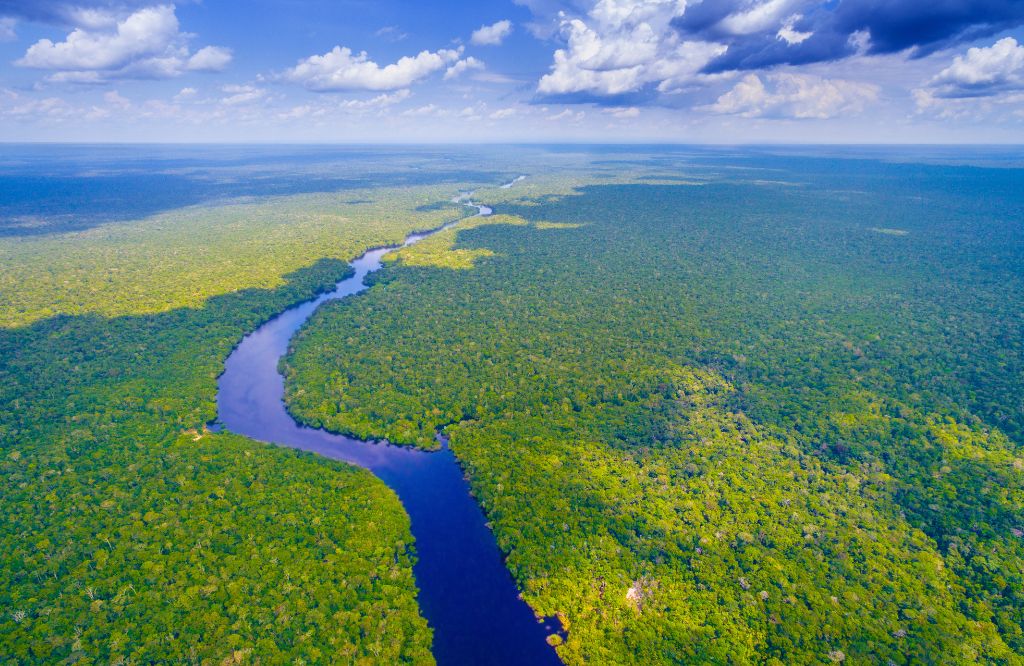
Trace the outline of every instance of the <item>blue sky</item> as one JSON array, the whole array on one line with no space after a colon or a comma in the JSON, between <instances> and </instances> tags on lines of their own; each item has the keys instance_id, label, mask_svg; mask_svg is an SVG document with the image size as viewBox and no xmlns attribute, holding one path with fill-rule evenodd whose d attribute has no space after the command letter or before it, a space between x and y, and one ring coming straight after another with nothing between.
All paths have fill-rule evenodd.
<instances>
[{"instance_id":1,"label":"blue sky","mask_svg":"<svg viewBox=\"0 0 1024 666\"><path fill-rule=\"evenodd\" d=\"M401 0L197 2L0 0L0 141L171 141L284 142L585 141L894 143L1024 142L1024 0L545 0L430 2Z\"/></svg>"}]
</instances>

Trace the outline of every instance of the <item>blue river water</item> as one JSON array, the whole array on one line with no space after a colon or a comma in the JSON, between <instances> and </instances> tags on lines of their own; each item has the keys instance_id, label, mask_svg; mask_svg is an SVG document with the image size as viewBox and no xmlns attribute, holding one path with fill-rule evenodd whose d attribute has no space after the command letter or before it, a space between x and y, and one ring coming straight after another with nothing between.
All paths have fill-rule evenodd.
<instances>
[{"instance_id":1,"label":"blue river water","mask_svg":"<svg viewBox=\"0 0 1024 666\"><path fill-rule=\"evenodd\" d=\"M245 337L226 362L218 387L218 420L226 429L258 440L308 451L369 469L395 491L410 516L418 559L414 569L421 611L434 631L433 653L441 666L470 665L531 665L560 664L555 652L546 642L547 635L562 632L557 619L538 620L522 600L481 511L473 497L456 458L446 446L434 453L377 442L368 442L299 425L289 414L283 401L284 383L277 366L293 335L323 302L347 297L366 289L365 276L381 268L381 258L395 248L376 248L351 263L355 274L337 283L335 290L285 311ZM403 243L408 246L437 231L412 234ZM480 215L490 215L489 207L476 205Z\"/></svg>"}]
</instances>

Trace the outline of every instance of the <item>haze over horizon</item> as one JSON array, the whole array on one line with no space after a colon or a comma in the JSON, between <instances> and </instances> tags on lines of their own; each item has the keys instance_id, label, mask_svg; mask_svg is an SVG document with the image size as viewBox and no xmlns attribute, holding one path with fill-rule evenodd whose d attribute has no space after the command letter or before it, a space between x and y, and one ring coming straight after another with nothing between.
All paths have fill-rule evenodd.
<instances>
[{"instance_id":1,"label":"haze over horizon","mask_svg":"<svg viewBox=\"0 0 1024 666\"><path fill-rule=\"evenodd\" d=\"M77 2L4 0L0 2L0 140L99 142L546 142L799 143L1019 143L1024 141L1024 3L1002 0L925 3L920 0L823 2L808 0L524 0L482 3L347 2L225 3L84 0Z\"/></svg>"}]
</instances>

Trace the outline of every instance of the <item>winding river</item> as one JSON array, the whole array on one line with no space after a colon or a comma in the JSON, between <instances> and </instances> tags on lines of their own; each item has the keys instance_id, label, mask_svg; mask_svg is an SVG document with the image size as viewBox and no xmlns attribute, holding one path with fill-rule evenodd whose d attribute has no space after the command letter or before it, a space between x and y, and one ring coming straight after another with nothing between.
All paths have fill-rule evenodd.
<instances>
[{"instance_id":1,"label":"winding river","mask_svg":"<svg viewBox=\"0 0 1024 666\"><path fill-rule=\"evenodd\" d=\"M396 492L410 517L418 558L414 567L421 611L434 631L433 653L440 666L471 665L528 665L561 664L553 649L546 644L545 636L562 631L556 619L538 621L519 593L457 461L447 446L434 453L377 442L368 442L299 425L288 413L283 402L284 383L277 366L293 335L323 302L348 297L366 289L365 276L381 268L381 258L396 247L374 248L352 262L354 275L338 282L334 290L281 313L244 338L226 362L218 387L218 421L229 430L258 440L312 452L367 468ZM478 216L491 215L491 208L470 202L468 192L454 200L479 209ZM402 246L409 246L441 229L408 235Z\"/></svg>"}]
</instances>

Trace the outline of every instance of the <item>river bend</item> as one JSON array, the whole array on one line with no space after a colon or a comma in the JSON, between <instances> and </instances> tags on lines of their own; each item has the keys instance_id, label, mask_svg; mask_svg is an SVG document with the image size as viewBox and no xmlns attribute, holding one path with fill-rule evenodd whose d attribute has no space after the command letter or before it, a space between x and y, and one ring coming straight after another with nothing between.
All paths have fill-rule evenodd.
<instances>
[{"instance_id":1,"label":"river bend","mask_svg":"<svg viewBox=\"0 0 1024 666\"><path fill-rule=\"evenodd\" d=\"M421 611L434 631L433 652L440 666L561 664L553 649L546 644L545 636L561 631L556 619L538 622L530 608L522 600L481 511L473 497L456 458L448 448L432 452L365 441L300 425L288 414L283 400L284 382L277 369L293 335L325 301L342 299L367 289L365 276L380 269L382 257L399 246L372 249L351 263L354 275L338 282L333 291L286 310L245 337L226 361L218 386L218 420L227 430L262 441L312 452L367 468L395 491L409 515L418 558L414 568ZM464 193L454 200L479 209L478 216L491 215L491 208L470 202L470 193ZM408 235L402 246L409 246L441 229Z\"/></svg>"}]
</instances>

